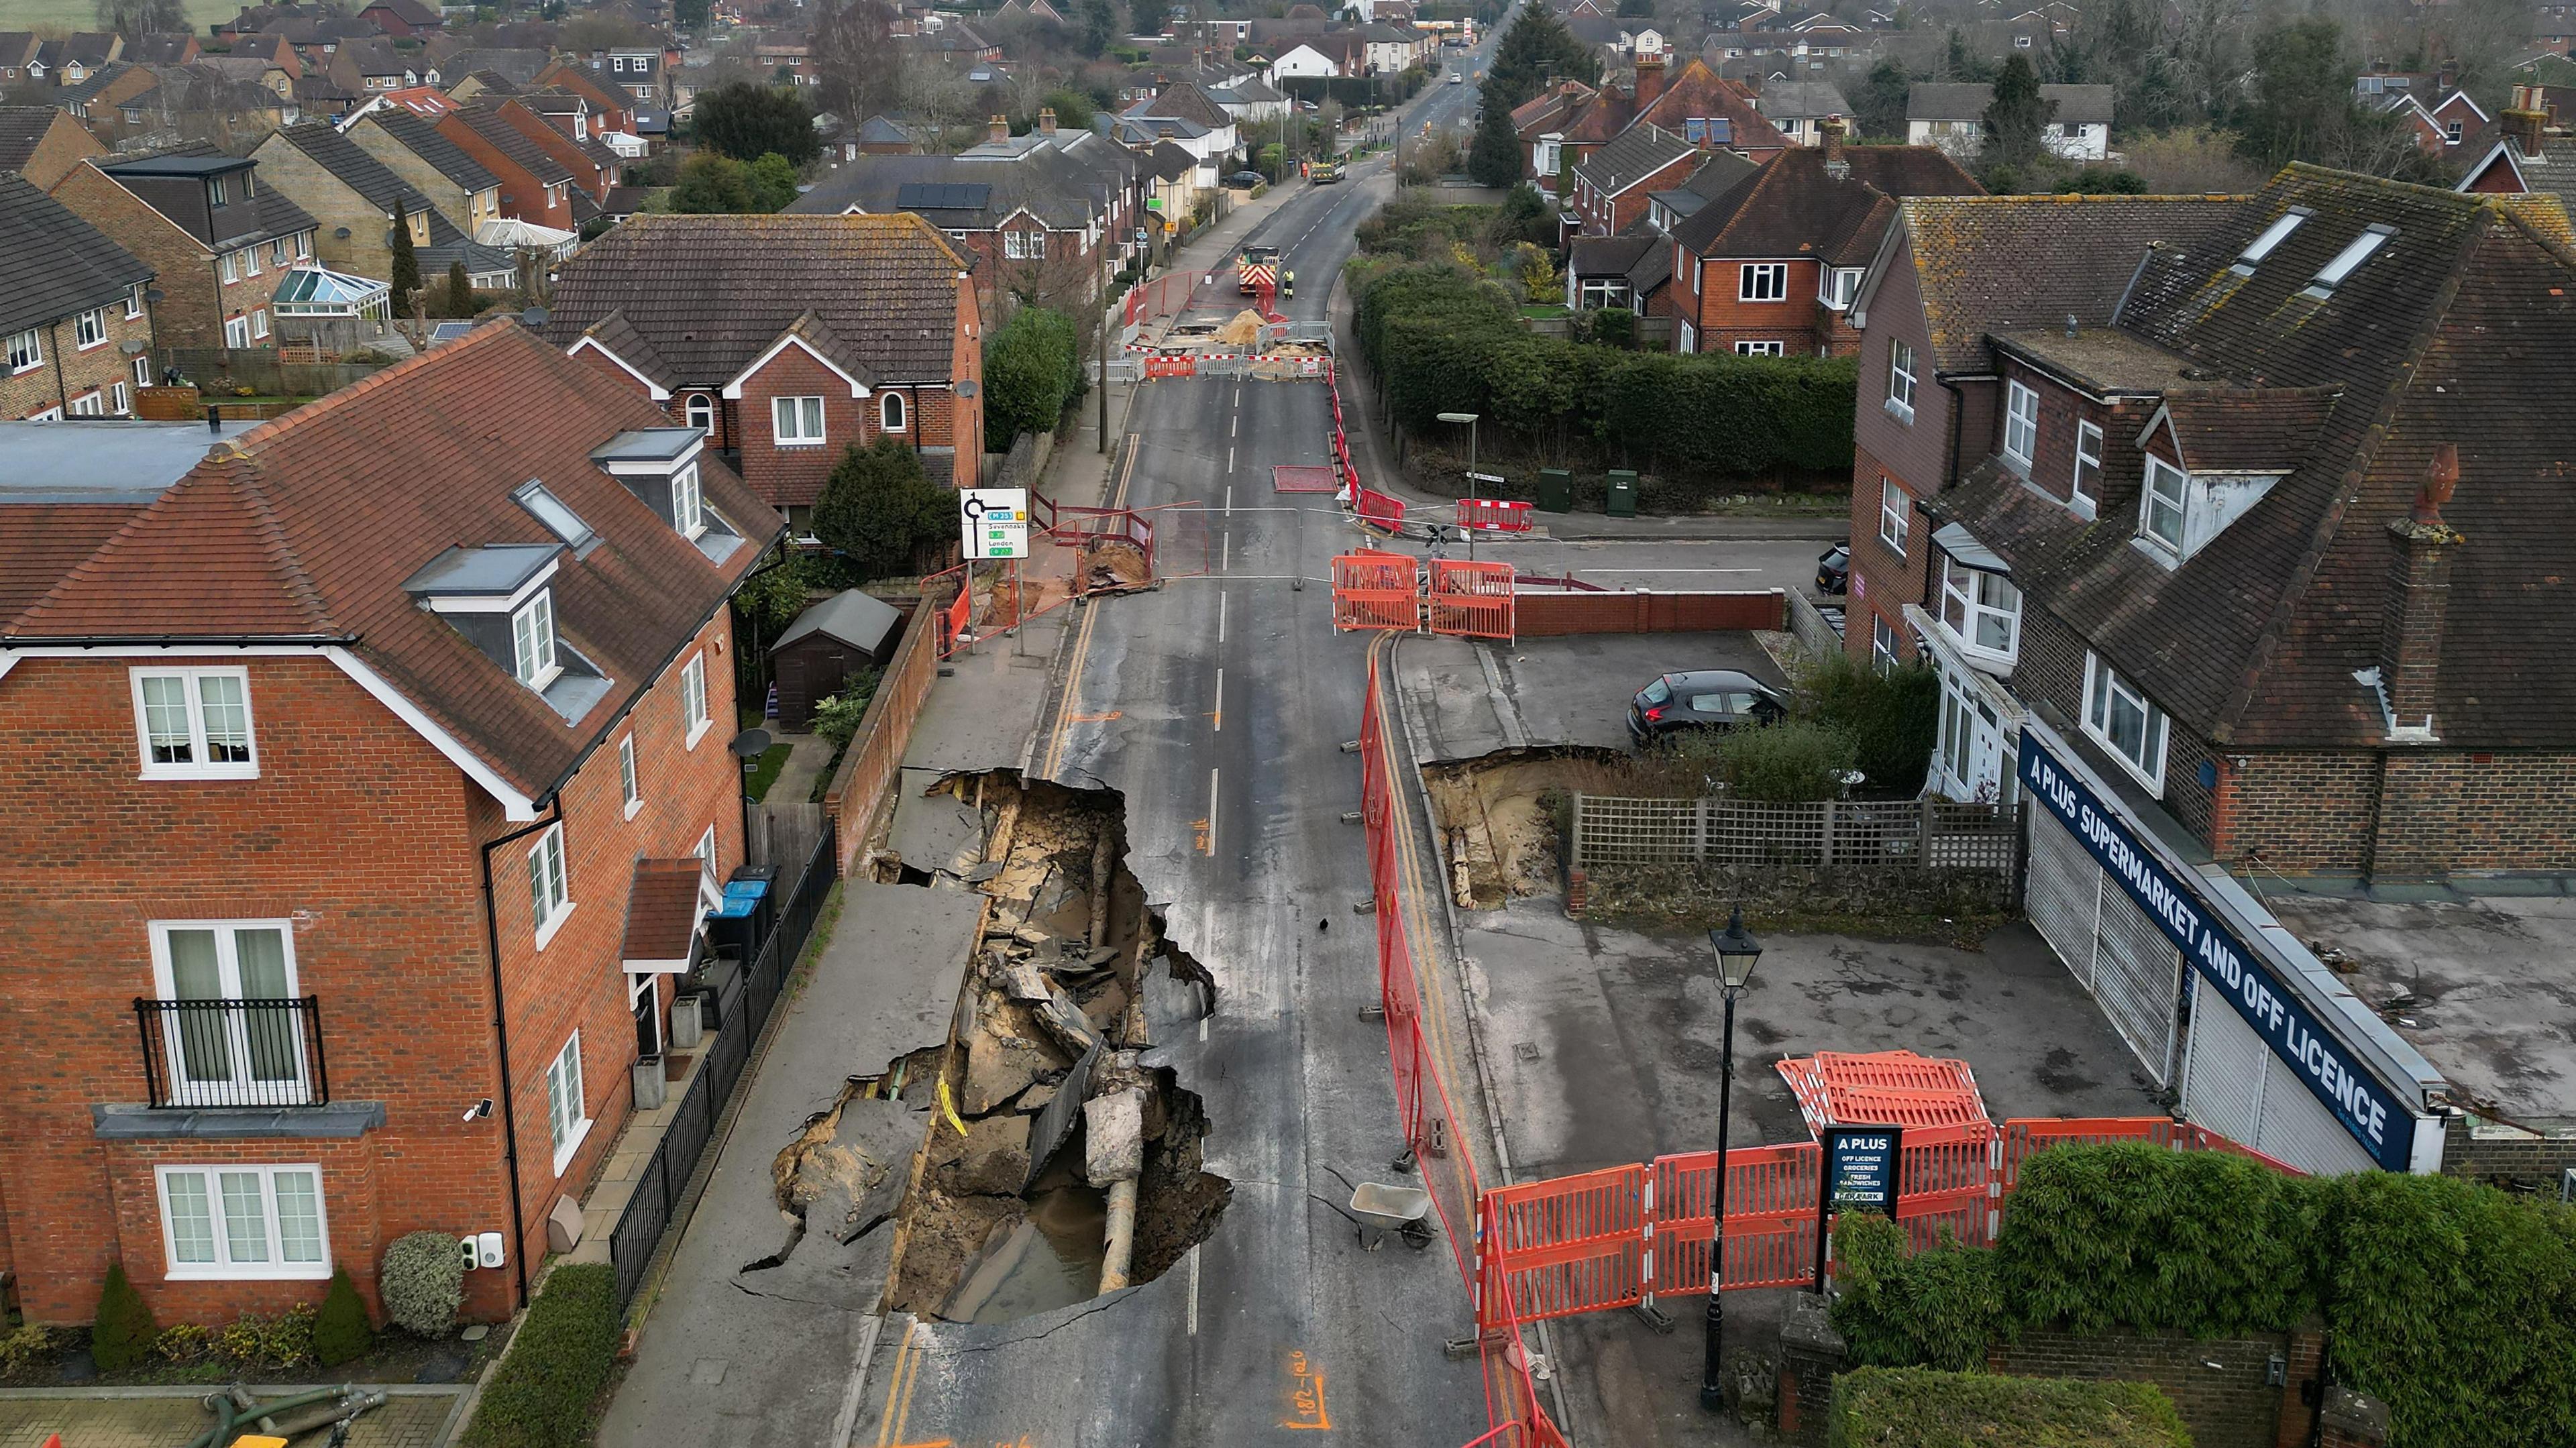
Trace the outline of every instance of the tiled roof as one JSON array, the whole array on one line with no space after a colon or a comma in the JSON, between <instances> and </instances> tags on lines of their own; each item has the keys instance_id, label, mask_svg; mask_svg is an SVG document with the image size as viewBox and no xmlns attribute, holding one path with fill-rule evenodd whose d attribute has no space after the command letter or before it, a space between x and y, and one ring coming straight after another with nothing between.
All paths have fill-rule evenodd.
<instances>
[{"instance_id":1,"label":"tiled roof","mask_svg":"<svg viewBox=\"0 0 2576 1448\"><path fill-rule=\"evenodd\" d=\"M224 443L5 626L8 638L199 636L283 637L341 643L513 787L534 799L552 791L721 604L782 525L711 452L699 460L705 502L749 541L719 566L589 458L592 450L622 430L666 422L651 404L597 384L586 366L513 325L489 325ZM603 696L572 723L403 589L404 580L455 544L553 544L554 536L511 495L533 476L601 535L598 547L561 557L551 585L558 635L609 680Z\"/></svg>"},{"instance_id":2,"label":"tiled roof","mask_svg":"<svg viewBox=\"0 0 2576 1448\"><path fill-rule=\"evenodd\" d=\"M478 97L453 113L456 119L472 129L506 158L533 176L542 184L570 183L574 178L570 170L497 112L497 106L508 102Z\"/></svg>"},{"instance_id":3,"label":"tiled roof","mask_svg":"<svg viewBox=\"0 0 2576 1448\"><path fill-rule=\"evenodd\" d=\"M1768 117L1806 119L1852 115L1852 107L1838 87L1829 82L1784 82L1762 85L1757 96L1757 107Z\"/></svg>"},{"instance_id":4,"label":"tiled roof","mask_svg":"<svg viewBox=\"0 0 2576 1448\"><path fill-rule=\"evenodd\" d=\"M1669 245L1660 238L1649 235L1621 235L1617 236L1585 236L1576 238L1570 248L1567 263L1568 273L1578 277L1627 275L1647 251L1659 250L1669 252Z\"/></svg>"},{"instance_id":5,"label":"tiled roof","mask_svg":"<svg viewBox=\"0 0 2576 1448\"><path fill-rule=\"evenodd\" d=\"M115 301L133 285L150 280L154 270L86 221L14 173L0 174L0 336Z\"/></svg>"},{"instance_id":6,"label":"tiled roof","mask_svg":"<svg viewBox=\"0 0 2576 1448\"><path fill-rule=\"evenodd\" d=\"M1685 133L1687 119L1724 117L1731 122L1731 138L1726 147L1746 152L1786 148L1792 143L1755 107L1751 91L1741 83L1720 77L1704 60L1695 57L1670 78L1662 92L1650 102L1634 109L1629 125L1652 123L1674 133Z\"/></svg>"},{"instance_id":7,"label":"tiled roof","mask_svg":"<svg viewBox=\"0 0 2576 1448\"><path fill-rule=\"evenodd\" d=\"M644 356L631 355L604 329L601 344L664 385L710 386L729 381L806 315L828 330L827 355L868 381L941 381L951 376L960 272L968 265L942 232L914 215L748 215L696 216L641 214L592 243L564 265L555 292L547 334L566 347L594 326L623 329L650 344Z\"/></svg>"},{"instance_id":8,"label":"tiled roof","mask_svg":"<svg viewBox=\"0 0 2576 1448\"><path fill-rule=\"evenodd\" d=\"M1169 117L1191 121L1212 131L1232 124L1231 117L1195 84L1186 82L1166 88L1151 100L1132 108L1130 113L1141 116Z\"/></svg>"},{"instance_id":9,"label":"tiled roof","mask_svg":"<svg viewBox=\"0 0 2576 1448\"><path fill-rule=\"evenodd\" d=\"M15 172L21 170L49 131L56 117L66 114L51 106L0 106L0 171Z\"/></svg>"},{"instance_id":10,"label":"tiled roof","mask_svg":"<svg viewBox=\"0 0 2576 1448\"><path fill-rule=\"evenodd\" d=\"M374 124L449 180L471 193L499 186L498 178L440 131L429 120L396 106L373 112L362 124Z\"/></svg>"},{"instance_id":11,"label":"tiled roof","mask_svg":"<svg viewBox=\"0 0 2576 1448\"><path fill-rule=\"evenodd\" d=\"M2150 242L2185 253L2211 229L2224 223L2242 199L2201 197L1960 196L1907 198L1898 203L1913 257L1937 369L1960 374L1987 368L1985 334L2013 326L2058 326L2071 313L2082 326L2105 326Z\"/></svg>"},{"instance_id":12,"label":"tiled roof","mask_svg":"<svg viewBox=\"0 0 2576 1448\"><path fill-rule=\"evenodd\" d=\"M1575 176L1603 194L1616 195L1695 155L1698 149L1678 135L1648 124L1637 126L1594 151L1575 167Z\"/></svg>"},{"instance_id":13,"label":"tiled roof","mask_svg":"<svg viewBox=\"0 0 2576 1448\"><path fill-rule=\"evenodd\" d=\"M1992 85L1980 83L1916 82L1908 89L1907 120L1981 120L1992 99ZM2058 124L2109 124L2113 116L2113 87L2106 85L2043 84L2040 88L2041 100L2057 102L2051 119Z\"/></svg>"},{"instance_id":14,"label":"tiled roof","mask_svg":"<svg viewBox=\"0 0 2576 1448\"><path fill-rule=\"evenodd\" d=\"M962 230L990 229L1016 210L1025 209L1056 229L1077 229L1097 217L1110 203L1116 187L1090 166L1069 166L1061 149L1032 149L1016 156L982 159L916 154L865 154L844 163L788 206L789 214L839 214L853 207L874 215L916 209L901 199L909 186L967 185L983 188L981 200L968 211L938 215L939 225Z\"/></svg>"},{"instance_id":15,"label":"tiled roof","mask_svg":"<svg viewBox=\"0 0 2576 1448\"><path fill-rule=\"evenodd\" d=\"M25 503L6 506L6 529L0 529L0 619L12 618L38 598L142 509L139 503Z\"/></svg>"},{"instance_id":16,"label":"tiled roof","mask_svg":"<svg viewBox=\"0 0 2576 1448\"><path fill-rule=\"evenodd\" d=\"M705 863L695 855L672 859L639 858L634 862L622 940L621 959L630 962L664 962L691 959L701 913L701 892L706 873Z\"/></svg>"},{"instance_id":17,"label":"tiled roof","mask_svg":"<svg viewBox=\"0 0 2576 1448\"><path fill-rule=\"evenodd\" d=\"M399 204L408 214L434 209L428 197L325 120L289 126L276 134L387 215L393 214Z\"/></svg>"},{"instance_id":18,"label":"tiled roof","mask_svg":"<svg viewBox=\"0 0 2576 1448\"><path fill-rule=\"evenodd\" d=\"M1684 219L1674 230L1675 239L1700 257L1789 257L1813 255L1833 265L1860 266L1870 261L1897 211L1896 200L1910 196L1977 196L1983 189L1937 147L1851 146L1842 151L1848 175L1835 177L1821 148L1792 148L1764 162L1759 175Z\"/></svg>"},{"instance_id":19,"label":"tiled roof","mask_svg":"<svg viewBox=\"0 0 2576 1448\"><path fill-rule=\"evenodd\" d=\"M2200 469L2288 474L2188 559L2167 570L2135 548L2138 481L2116 475L2096 523L2086 524L1989 463L1940 496L1939 508L2009 559L2027 602L2064 621L2176 717L2226 746L2370 747L2386 735L2377 695L2352 676L2379 663L2393 523L2404 520L2436 447L2457 446L2461 480L2442 517L2463 536L2440 645L2435 724L2450 748L2567 747L2576 737L2576 676L2544 664L2576 646L2576 613L2552 597L2576 571L2576 492L2566 485L2565 417L2576 416L2576 372L2541 360L2576 354L2576 267L2559 225L2525 216L2528 205L2293 165L2150 262L2122 316L2123 328L2191 360L2203 379L2167 393L2187 462ZM2323 299L2303 295L2318 269L2372 224L2395 231ZM2225 263L2294 204L2309 216L2245 277ZM2126 278L2104 280L2115 298Z\"/></svg>"}]
</instances>

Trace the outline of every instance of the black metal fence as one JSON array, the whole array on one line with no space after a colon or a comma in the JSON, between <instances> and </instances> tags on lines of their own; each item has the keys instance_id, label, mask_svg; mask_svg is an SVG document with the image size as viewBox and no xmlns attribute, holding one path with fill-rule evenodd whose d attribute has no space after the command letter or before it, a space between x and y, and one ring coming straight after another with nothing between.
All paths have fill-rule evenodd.
<instances>
[{"instance_id":1,"label":"black metal fence","mask_svg":"<svg viewBox=\"0 0 2576 1448\"><path fill-rule=\"evenodd\" d=\"M283 1107L327 1104L329 1099L326 1063L317 996L270 999L134 999L150 1106L157 1108Z\"/></svg>"},{"instance_id":2,"label":"black metal fence","mask_svg":"<svg viewBox=\"0 0 2576 1448\"><path fill-rule=\"evenodd\" d=\"M722 1024L703 1040L704 1062L681 1099L610 1236L609 1253L617 1275L621 1304L631 1303L659 1243L726 1106L741 1080L759 1034L785 988L788 976L808 940L836 873L835 832L827 819L779 909L775 925L718 1004Z\"/></svg>"}]
</instances>

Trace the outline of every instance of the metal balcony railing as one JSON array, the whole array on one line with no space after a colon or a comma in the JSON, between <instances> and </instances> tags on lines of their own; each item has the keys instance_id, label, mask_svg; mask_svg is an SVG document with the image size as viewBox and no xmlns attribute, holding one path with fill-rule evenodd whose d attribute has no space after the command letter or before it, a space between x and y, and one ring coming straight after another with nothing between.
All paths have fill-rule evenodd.
<instances>
[{"instance_id":1,"label":"metal balcony railing","mask_svg":"<svg viewBox=\"0 0 2576 1448\"><path fill-rule=\"evenodd\" d=\"M269 1107L320 1105L330 1100L317 996L299 998L155 1000L137 997L133 1002L143 1054L149 1104L154 1108Z\"/></svg>"}]
</instances>

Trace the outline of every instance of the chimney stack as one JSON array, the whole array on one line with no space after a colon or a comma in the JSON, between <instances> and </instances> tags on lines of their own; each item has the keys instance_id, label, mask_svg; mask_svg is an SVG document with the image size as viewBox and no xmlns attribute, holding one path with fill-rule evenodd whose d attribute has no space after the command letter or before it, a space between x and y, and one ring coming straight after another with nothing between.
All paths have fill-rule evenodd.
<instances>
[{"instance_id":1,"label":"chimney stack","mask_svg":"<svg viewBox=\"0 0 2576 1448\"><path fill-rule=\"evenodd\" d=\"M2389 524L2393 547L2383 614L2380 673L2390 720L2390 738L2434 739L2435 698L2446 613L2449 574L2462 537L2442 520L2441 507L2450 500L2460 474L2456 446L2446 442L2436 448L2408 518Z\"/></svg>"},{"instance_id":2,"label":"chimney stack","mask_svg":"<svg viewBox=\"0 0 2576 1448\"><path fill-rule=\"evenodd\" d=\"M994 144L1006 143L1011 138L1007 118L999 113L991 116L988 125L988 142Z\"/></svg>"},{"instance_id":3,"label":"chimney stack","mask_svg":"<svg viewBox=\"0 0 2576 1448\"><path fill-rule=\"evenodd\" d=\"M2506 109L2500 112L2499 121L2502 131L2512 141L2518 158L2540 158L2543 153L2543 134L2547 115L2535 106L2529 109Z\"/></svg>"},{"instance_id":4,"label":"chimney stack","mask_svg":"<svg viewBox=\"0 0 2576 1448\"><path fill-rule=\"evenodd\" d=\"M1040 134L1051 137L1058 133L1058 117L1051 107L1042 107L1038 115L1037 128Z\"/></svg>"},{"instance_id":5,"label":"chimney stack","mask_svg":"<svg viewBox=\"0 0 2576 1448\"><path fill-rule=\"evenodd\" d=\"M1665 59L1659 51L1653 54L1640 54L1635 60L1635 106L1641 113L1663 93L1665 81Z\"/></svg>"},{"instance_id":6,"label":"chimney stack","mask_svg":"<svg viewBox=\"0 0 2576 1448\"><path fill-rule=\"evenodd\" d=\"M1838 179L1848 176L1850 168L1844 153L1846 122L1839 115L1822 119L1818 124L1825 158L1824 164L1828 174Z\"/></svg>"}]
</instances>

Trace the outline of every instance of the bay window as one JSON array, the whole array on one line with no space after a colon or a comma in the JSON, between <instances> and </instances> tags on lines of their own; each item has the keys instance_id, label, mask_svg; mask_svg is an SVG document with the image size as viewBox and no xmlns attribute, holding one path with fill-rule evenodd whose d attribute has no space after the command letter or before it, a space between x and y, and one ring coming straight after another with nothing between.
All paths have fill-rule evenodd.
<instances>
[{"instance_id":1,"label":"bay window","mask_svg":"<svg viewBox=\"0 0 2576 1448\"><path fill-rule=\"evenodd\" d=\"M1967 567L1955 559L1943 559L1941 622L1954 641L1966 649L1998 657L2009 666L2016 649L2020 598L2017 588L2005 574Z\"/></svg>"}]
</instances>

